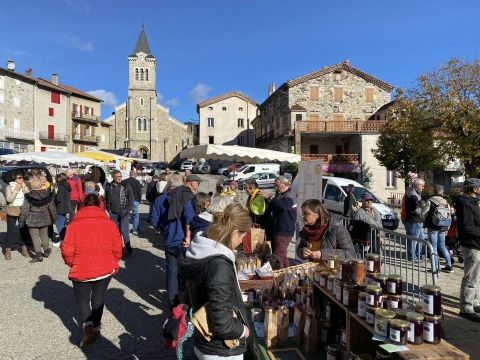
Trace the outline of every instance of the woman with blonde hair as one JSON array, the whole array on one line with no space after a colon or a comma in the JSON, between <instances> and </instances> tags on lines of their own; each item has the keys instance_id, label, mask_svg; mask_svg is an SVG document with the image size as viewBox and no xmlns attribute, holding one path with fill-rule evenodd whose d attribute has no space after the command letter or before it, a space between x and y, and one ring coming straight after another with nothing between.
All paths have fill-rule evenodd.
<instances>
[{"instance_id":1,"label":"woman with blonde hair","mask_svg":"<svg viewBox=\"0 0 480 360\"><path fill-rule=\"evenodd\" d=\"M179 259L179 272L186 281L193 313L205 306L208 328L212 335L211 341L207 341L203 335L195 328L192 339L196 355L201 360L211 360L219 358L233 360L241 360L247 349L246 342L250 332L245 320L246 316L236 272L234 249L242 243L242 239L251 228L251 218L239 203L232 203L226 207L224 211L214 215L213 223L208 227L208 237L197 235L192 241L184 256ZM225 340L239 340L237 346L227 346Z\"/></svg>"}]
</instances>

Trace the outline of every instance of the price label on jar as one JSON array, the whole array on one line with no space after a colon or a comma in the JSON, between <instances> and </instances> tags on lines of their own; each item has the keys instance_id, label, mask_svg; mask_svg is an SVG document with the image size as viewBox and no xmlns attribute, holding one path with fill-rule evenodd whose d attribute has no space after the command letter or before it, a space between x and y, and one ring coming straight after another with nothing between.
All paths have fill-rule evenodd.
<instances>
[{"instance_id":1,"label":"price label on jar","mask_svg":"<svg viewBox=\"0 0 480 360\"><path fill-rule=\"evenodd\" d=\"M366 313L366 319L367 323L372 324L374 324L375 320L375 314L373 313L374 314L367 312Z\"/></svg>"},{"instance_id":2,"label":"price label on jar","mask_svg":"<svg viewBox=\"0 0 480 360\"><path fill-rule=\"evenodd\" d=\"M359 300L358 303L358 316L365 318L366 316L366 302L361 300Z\"/></svg>"},{"instance_id":3,"label":"price label on jar","mask_svg":"<svg viewBox=\"0 0 480 360\"><path fill-rule=\"evenodd\" d=\"M422 296L423 300L423 312L429 314L433 315L434 313L434 297L433 295L429 295L425 294Z\"/></svg>"},{"instance_id":4,"label":"price label on jar","mask_svg":"<svg viewBox=\"0 0 480 360\"><path fill-rule=\"evenodd\" d=\"M374 271L374 261L370 260L367 260L366 263L367 267L367 271L372 272Z\"/></svg>"},{"instance_id":5,"label":"price label on jar","mask_svg":"<svg viewBox=\"0 0 480 360\"><path fill-rule=\"evenodd\" d=\"M371 294L367 294L366 297L366 302L367 304L372 306L374 305L375 297L375 296Z\"/></svg>"},{"instance_id":6,"label":"price label on jar","mask_svg":"<svg viewBox=\"0 0 480 360\"><path fill-rule=\"evenodd\" d=\"M322 276L321 276L319 280L319 284L321 287L325 287L326 285L326 278Z\"/></svg>"},{"instance_id":7,"label":"price label on jar","mask_svg":"<svg viewBox=\"0 0 480 360\"><path fill-rule=\"evenodd\" d=\"M424 340L430 342L434 342L434 324L429 322L427 322L425 321L423 325L424 330L423 334Z\"/></svg>"},{"instance_id":8,"label":"price label on jar","mask_svg":"<svg viewBox=\"0 0 480 360\"><path fill-rule=\"evenodd\" d=\"M325 315L326 321L331 321L331 308L329 304L328 303L325 307Z\"/></svg>"},{"instance_id":9,"label":"price label on jar","mask_svg":"<svg viewBox=\"0 0 480 360\"><path fill-rule=\"evenodd\" d=\"M408 341L412 343L416 342L415 341L415 324L411 322L409 322L408 327Z\"/></svg>"},{"instance_id":10,"label":"price label on jar","mask_svg":"<svg viewBox=\"0 0 480 360\"><path fill-rule=\"evenodd\" d=\"M390 330L390 339L395 342L400 343L400 336L401 338L400 330L393 330L391 327Z\"/></svg>"},{"instance_id":11,"label":"price label on jar","mask_svg":"<svg viewBox=\"0 0 480 360\"><path fill-rule=\"evenodd\" d=\"M396 283L394 282L388 282L388 292L392 294L396 294Z\"/></svg>"},{"instance_id":12,"label":"price label on jar","mask_svg":"<svg viewBox=\"0 0 480 360\"><path fill-rule=\"evenodd\" d=\"M394 309L398 309L399 302L398 300L394 300L390 299L389 302L389 308L390 310Z\"/></svg>"},{"instance_id":13,"label":"price label on jar","mask_svg":"<svg viewBox=\"0 0 480 360\"><path fill-rule=\"evenodd\" d=\"M347 306L349 305L349 293L347 289L344 289L343 292L343 304Z\"/></svg>"}]
</instances>

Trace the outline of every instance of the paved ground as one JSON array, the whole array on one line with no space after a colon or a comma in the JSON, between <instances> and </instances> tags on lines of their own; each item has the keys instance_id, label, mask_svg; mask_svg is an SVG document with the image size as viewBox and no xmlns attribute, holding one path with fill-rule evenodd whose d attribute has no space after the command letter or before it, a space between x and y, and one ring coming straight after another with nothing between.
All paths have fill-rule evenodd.
<instances>
[{"instance_id":1,"label":"paved ground","mask_svg":"<svg viewBox=\"0 0 480 360\"><path fill-rule=\"evenodd\" d=\"M103 338L88 350L83 351L77 347L82 333L75 317L73 289L67 278L68 268L63 263L59 249L55 248L51 257L40 264L31 264L18 253L14 253L12 261L7 262L0 257L0 359L175 359L175 353L163 349L162 333L161 329L166 316L165 269L165 259L160 239L145 223L147 209L146 205L141 205L143 237L139 238L132 236L132 243L135 248L134 255L125 261L121 261L121 270L111 283L108 292L102 330ZM439 280L444 293L443 298L445 314L443 325L447 341L471 355L472 360L479 357L478 337L480 330L480 324L475 324L458 317L458 295L463 269L455 263L455 272L451 274L441 274ZM216 178L211 176L202 185L202 190L213 190ZM289 255L293 257L294 245L290 244Z\"/></svg>"}]
</instances>

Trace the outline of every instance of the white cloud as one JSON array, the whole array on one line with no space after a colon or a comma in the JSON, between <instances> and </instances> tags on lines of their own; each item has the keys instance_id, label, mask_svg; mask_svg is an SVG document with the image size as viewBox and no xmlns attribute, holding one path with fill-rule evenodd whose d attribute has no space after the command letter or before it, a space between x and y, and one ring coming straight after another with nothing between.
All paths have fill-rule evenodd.
<instances>
[{"instance_id":1,"label":"white cloud","mask_svg":"<svg viewBox=\"0 0 480 360\"><path fill-rule=\"evenodd\" d=\"M180 105L180 101L178 98L174 98L166 100L165 99L164 95L160 93L157 93L157 99L160 103L166 107L173 107L178 106Z\"/></svg>"},{"instance_id":2,"label":"white cloud","mask_svg":"<svg viewBox=\"0 0 480 360\"><path fill-rule=\"evenodd\" d=\"M209 96L209 92L213 89L207 85L202 83L198 83L189 93L195 103L198 103L208 98Z\"/></svg>"},{"instance_id":3,"label":"white cloud","mask_svg":"<svg viewBox=\"0 0 480 360\"><path fill-rule=\"evenodd\" d=\"M87 41L83 40L76 36L63 35L56 41L59 43L66 44L84 52L92 52L94 49L93 42L91 41Z\"/></svg>"},{"instance_id":4,"label":"white cloud","mask_svg":"<svg viewBox=\"0 0 480 360\"><path fill-rule=\"evenodd\" d=\"M82 0L74 0L76 1L71 0L67 0L66 2L67 6L74 10L75 12L79 12L86 13L86 14L90 13L90 6L86 1Z\"/></svg>"},{"instance_id":5,"label":"white cloud","mask_svg":"<svg viewBox=\"0 0 480 360\"><path fill-rule=\"evenodd\" d=\"M118 104L118 101L115 94L112 92L103 89L99 89L97 90L87 91L87 93L96 97L104 101L104 105L110 106L112 107Z\"/></svg>"}]
</instances>

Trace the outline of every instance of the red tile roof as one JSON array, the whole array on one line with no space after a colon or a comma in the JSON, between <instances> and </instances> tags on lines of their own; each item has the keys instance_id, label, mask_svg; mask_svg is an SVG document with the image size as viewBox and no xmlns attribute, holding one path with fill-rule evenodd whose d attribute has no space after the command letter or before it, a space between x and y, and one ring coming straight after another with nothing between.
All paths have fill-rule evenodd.
<instances>
[{"instance_id":1,"label":"red tile roof","mask_svg":"<svg viewBox=\"0 0 480 360\"><path fill-rule=\"evenodd\" d=\"M67 94L69 93L69 91L60 86L53 83L44 79L40 78L33 78L37 83L38 86L48 88L48 89L60 92Z\"/></svg>"},{"instance_id":2,"label":"red tile roof","mask_svg":"<svg viewBox=\"0 0 480 360\"><path fill-rule=\"evenodd\" d=\"M198 112L200 108L207 106L226 99L233 97L237 97L258 107L259 105L257 102L242 94L240 92L232 91L204 101L197 104L197 112Z\"/></svg>"},{"instance_id":3,"label":"red tile roof","mask_svg":"<svg viewBox=\"0 0 480 360\"><path fill-rule=\"evenodd\" d=\"M58 85L65 89L71 93L80 97L87 98L87 99L99 102L103 102L104 101L94 96L89 94L69 85L60 84Z\"/></svg>"}]
</instances>

